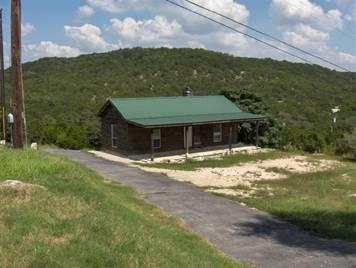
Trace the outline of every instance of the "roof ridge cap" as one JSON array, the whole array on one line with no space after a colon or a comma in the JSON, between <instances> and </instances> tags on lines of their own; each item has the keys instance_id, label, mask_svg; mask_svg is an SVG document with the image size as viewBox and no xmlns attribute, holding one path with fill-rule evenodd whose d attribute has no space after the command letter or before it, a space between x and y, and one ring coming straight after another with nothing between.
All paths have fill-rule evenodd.
<instances>
[{"instance_id":1,"label":"roof ridge cap","mask_svg":"<svg viewBox=\"0 0 356 268\"><path fill-rule=\"evenodd\" d=\"M178 98L186 99L191 98L200 98L205 97L203 98L210 97L226 97L222 95L195 95L193 96L156 96L140 97L136 97L118 98L110 98L110 100L136 100L153 99L161 99Z\"/></svg>"}]
</instances>

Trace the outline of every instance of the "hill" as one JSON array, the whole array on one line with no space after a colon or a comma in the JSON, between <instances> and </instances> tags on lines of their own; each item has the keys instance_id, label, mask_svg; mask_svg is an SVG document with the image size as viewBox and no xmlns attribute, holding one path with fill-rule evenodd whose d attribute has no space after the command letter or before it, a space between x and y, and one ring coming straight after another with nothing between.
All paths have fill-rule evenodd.
<instances>
[{"instance_id":1,"label":"hill","mask_svg":"<svg viewBox=\"0 0 356 268\"><path fill-rule=\"evenodd\" d=\"M250 267L232 260L214 248L203 239L188 231L181 223L144 201L141 196L128 187L106 180L93 171L63 158L52 156L43 152L6 150L0 149L0 220L1 224L0 251L0 267L7 267ZM19 179L23 183L18 185L2 184L5 178Z\"/></svg>"},{"instance_id":2,"label":"hill","mask_svg":"<svg viewBox=\"0 0 356 268\"><path fill-rule=\"evenodd\" d=\"M236 91L243 89L259 98L265 108L265 113L287 128L301 128L326 133L330 130L331 118L330 109L336 105L341 105L341 111L338 115L338 127L343 130L351 130L356 123L356 73L345 73L330 70L319 66L266 59L243 58L200 49L176 49L160 48L156 49L134 48L98 54L84 55L74 58L44 58L34 62L23 64L24 87L30 139L51 142L58 137L58 132L62 132L62 138L71 132L78 136L89 133L92 141L96 139L99 123L96 113L108 97L161 96L180 95L183 88L189 85L195 95L218 94L222 89ZM75 127L82 125L81 131Z\"/></svg>"}]
</instances>

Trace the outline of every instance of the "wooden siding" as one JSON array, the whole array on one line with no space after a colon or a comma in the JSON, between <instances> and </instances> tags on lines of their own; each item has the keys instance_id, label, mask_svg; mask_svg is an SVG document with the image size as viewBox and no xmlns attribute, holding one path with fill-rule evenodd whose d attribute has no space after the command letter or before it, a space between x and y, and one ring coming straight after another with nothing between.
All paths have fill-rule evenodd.
<instances>
[{"instance_id":1,"label":"wooden siding","mask_svg":"<svg viewBox=\"0 0 356 268\"><path fill-rule=\"evenodd\" d=\"M142 128L129 124L128 127L128 139L129 149L130 153L149 153L151 150L151 129L146 129ZM160 152L167 151L182 149L184 145L183 127L169 127L165 128L161 128L161 148L155 149L156 152Z\"/></svg>"},{"instance_id":2,"label":"wooden siding","mask_svg":"<svg viewBox=\"0 0 356 268\"><path fill-rule=\"evenodd\" d=\"M102 148L106 150L110 150L128 154L133 154L150 153L151 149L151 129L141 128L128 123L116 109L111 105L109 105L102 114ZM155 152L173 151L174 150L184 149L184 129L183 125L178 127L161 127L161 148L155 150ZM229 136L230 126L233 126L233 132L232 141L233 143L237 142L237 123L222 123L222 138L221 142L215 143L213 141L213 124L200 125L201 144L195 147L204 147L216 145L225 145L229 144ZM111 144L111 124L116 123L118 124L118 148L113 148ZM194 136L194 132L197 126L193 126L193 138Z\"/></svg>"},{"instance_id":3,"label":"wooden siding","mask_svg":"<svg viewBox=\"0 0 356 268\"><path fill-rule=\"evenodd\" d=\"M122 151L126 151L128 148L128 125L126 121L118 111L110 104L103 113L102 116L102 148L109 150ZM118 124L118 148L113 148L111 142L111 124L116 124L114 123Z\"/></svg>"}]
</instances>

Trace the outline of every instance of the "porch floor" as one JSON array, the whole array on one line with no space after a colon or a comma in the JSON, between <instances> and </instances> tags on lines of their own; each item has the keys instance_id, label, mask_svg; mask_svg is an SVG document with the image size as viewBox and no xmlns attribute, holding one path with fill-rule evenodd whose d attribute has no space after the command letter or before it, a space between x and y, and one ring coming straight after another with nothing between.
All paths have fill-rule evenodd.
<instances>
[{"instance_id":1,"label":"porch floor","mask_svg":"<svg viewBox=\"0 0 356 268\"><path fill-rule=\"evenodd\" d=\"M229 145L218 145L214 146L200 148L189 148L188 158L198 159L198 160L217 157L221 155L229 153ZM183 161L186 157L186 152L185 148L180 150L177 150L165 152L158 152L154 154L154 162L176 162ZM237 152L255 152L260 150L264 150L259 147L248 145L242 143L232 144L232 153ZM137 161L147 162L151 162L151 154L140 154L138 155L129 155L128 158Z\"/></svg>"}]
</instances>

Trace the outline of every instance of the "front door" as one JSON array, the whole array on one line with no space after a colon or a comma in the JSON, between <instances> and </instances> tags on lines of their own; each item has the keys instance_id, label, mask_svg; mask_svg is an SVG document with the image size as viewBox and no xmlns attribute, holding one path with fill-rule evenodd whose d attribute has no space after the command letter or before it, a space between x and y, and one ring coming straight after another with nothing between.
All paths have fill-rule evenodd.
<instances>
[{"instance_id":1,"label":"front door","mask_svg":"<svg viewBox=\"0 0 356 268\"><path fill-rule=\"evenodd\" d=\"M187 131L186 135L184 135L184 148L186 148L186 138L187 136L187 140L188 148L192 147L193 137L193 133L192 126L188 126L190 127L184 127L184 131ZM185 134L184 132L183 134Z\"/></svg>"},{"instance_id":2,"label":"front door","mask_svg":"<svg viewBox=\"0 0 356 268\"><path fill-rule=\"evenodd\" d=\"M193 129L193 141L194 147L200 147L201 145L201 128L198 124L198 126L194 126Z\"/></svg>"}]
</instances>

